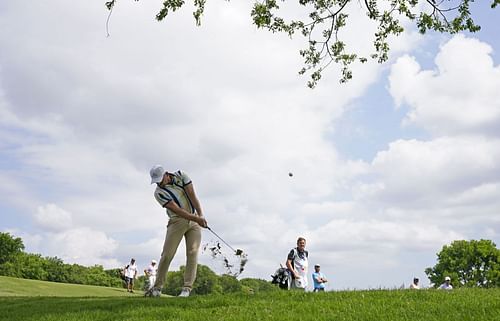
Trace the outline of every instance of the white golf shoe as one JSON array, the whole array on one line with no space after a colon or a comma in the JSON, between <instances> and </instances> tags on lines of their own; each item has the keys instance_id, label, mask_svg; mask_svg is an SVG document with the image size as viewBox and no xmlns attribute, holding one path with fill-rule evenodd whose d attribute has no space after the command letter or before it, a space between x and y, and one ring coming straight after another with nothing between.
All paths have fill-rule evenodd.
<instances>
[{"instance_id":1,"label":"white golf shoe","mask_svg":"<svg viewBox=\"0 0 500 321\"><path fill-rule=\"evenodd\" d=\"M189 297L190 295L191 290L188 288L183 288L180 294L179 293L179 297Z\"/></svg>"}]
</instances>

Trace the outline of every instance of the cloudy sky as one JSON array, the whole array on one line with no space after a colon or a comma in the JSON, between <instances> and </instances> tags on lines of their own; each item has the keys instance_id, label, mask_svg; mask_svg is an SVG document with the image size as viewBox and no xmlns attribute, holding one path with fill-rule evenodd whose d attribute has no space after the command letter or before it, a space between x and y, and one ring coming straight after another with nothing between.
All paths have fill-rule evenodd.
<instances>
[{"instance_id":1,"label":"cloudy sky","mask_svg":"<svg viewBox=\"0 0 500 321\"><path fill-rule=\"evenodd\" d=\"M419 36L411 26L403 36L391 41L393 50L388 63L354 66L354 80L341 86L337 67L328 68L316 90L306 88L307 78L296 74L302 66L298 52L304 41L255 29L250 20L251 3L208 1L202 27L195 27L190 4L161 23L154 20L162 1L119 1L111 17L107 38L104 1L0 1L0 230L22 238L28 251L85 265L100 264L107 268L122 266L135 256L141 268L160 255L168 218L154 199L148 169L158 163L172 171L181 169L190 174L211 228L233 246L248 253L249 261L242 277L269 278L301 235L307 239L311 265L318 262L331 281L328 290L408 285L415 275L427 285L424 269L436 264L436 253L446 244L459 239L490 239L500 245L500 49L498 13L485 3L473 8L484 30L476 34ZM354 7L345 39L361 53L369 50L373 27ZM221 264L203 252L200 261L221 273ZM185 261L182 246L171 267L175 271ZM210 232L204 231L203 243L216 240Z\"/></svg>"}]
</instances>

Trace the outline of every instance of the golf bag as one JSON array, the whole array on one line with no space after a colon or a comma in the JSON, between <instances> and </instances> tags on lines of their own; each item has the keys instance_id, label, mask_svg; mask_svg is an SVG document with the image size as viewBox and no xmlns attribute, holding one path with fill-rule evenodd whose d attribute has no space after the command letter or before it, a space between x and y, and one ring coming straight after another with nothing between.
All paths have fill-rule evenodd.
<instances>
[{"instance_id":1,"label":"golf bag","mask_svg":"<svg viewBox=\"0 0 500 321\"><path fill-rule=\"evenodd\" d=\"M273 276L271 274L272 279L271 283L274 284L278 284L279 288L286 290L290 290L291 280L291 275L290 271L286 268L282 266L281 267L277 269Z\"/></svg>"},{"instance_id":2,"label":"golf bag","mask_svg":"<svg viewBox=\"0 0 500 321\"><path fill-rule=\"evenodd\" d=\"M120 271L120 278L124 281L125 281L125 277L126 271L129 267L129 265L127 265L122 269Z\"/></svg>"}]
</instances>

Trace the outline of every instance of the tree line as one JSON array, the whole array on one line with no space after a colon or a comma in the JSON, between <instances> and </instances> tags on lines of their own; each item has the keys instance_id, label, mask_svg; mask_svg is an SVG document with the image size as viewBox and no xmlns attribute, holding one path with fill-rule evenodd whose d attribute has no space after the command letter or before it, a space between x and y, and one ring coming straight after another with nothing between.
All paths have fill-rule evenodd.
<instances>
[{"instance_id":1,"label":"tree line","mask_svg":"<svg viewBox=\"0 0 500 321\"><path fill-rule=\"evenodd\" d=\"M20 278L67 283L114 287L123 287L123 282L120 276L122 268L104 269L100 264L88 267L76 264L65 264L62 259L55 257L43 257L39 254L26 253L22 239L0 231L0 275ZM485 288L500 287L500 251L492 240L457 240L448 245L444 245L437 255L437 262L435 266L426 268L425 272L433 285L437 286L444 280L445 276L451 277L454 287L476 287ZM252 293L278 290L278 288L266 280L250 278L238 280L235 276L225 275L218 275L205 265L198 265L196 281L193 286L193 292L200 295L209 294L235 293L239 292ZM166 284L162 293L173 295L179 293L183 285L183 276L185 267L181 266L179 271L168 271ZM143 275L136 280L135 289L142 289L145 279Z\"/></svg>"},{"instance_id":2,"label":"tree line","mask_svg":"<svg viewBox=\"0 0 500 321\"><path fill-rule=\"evenodd\" d=\"M44 257L40 254L28 253L24 251L25 247L21 238L12 236L8 233L0 232L0 275L21 278L55 282L114 287L122 287L122 282L119 276L120 269L110 269L106 270L100 265L96 265L88 267L76 264L65 264L62 259L55 257Z\"/></svg>"},{"instance_id":3,"label":"tree line","mask_svg":"<svg viewBox=\"0 0 500 321\"><path fill-rule=\"evenodd\" d=\"M105 269L100 264L88 267L76 264L68 264L58 257L44 257L39 254L28 253L24 252L25 247L21 238L13 236L9 233L0 232L0 275L19 278L66 283L112 287L124 287L120 274L123 268ZM219 276L208 267L203 265L198 265L197 279L193 287L193 293L199 294L226 293L232 293L241 292L250 293L275 290L276 289L270 282L259 279L248 278L239 280L233 276L225 275ZM166 294L175 295L181 291L183 280L184 266L181 266L179 271L168 272L166 286L162 291ZM142 289L146 277L141 276L136 280L135 289Z\"/></svg>"},{"instance_id":4,"label":"tree line","mask_svg":"<svg viewBox=\"0 0 500 321\"><path fill-rule=\"evenodd\" d=\"M261 279L250 278L246 278L239 280L235 277L230 275L223 275L219 276L208 267L204 265L199 264L197 270L197 277L195 282L193 285L192 293L200 295L211 294L242 293L252 293L272 291L278 291L279 289L269 282ZM164 294L173 295L177 295L181 290L185 279L183 278L185 267L181 266L179 271L168 272L166 283L162 291Z\"/></svg>"}]
</instances>

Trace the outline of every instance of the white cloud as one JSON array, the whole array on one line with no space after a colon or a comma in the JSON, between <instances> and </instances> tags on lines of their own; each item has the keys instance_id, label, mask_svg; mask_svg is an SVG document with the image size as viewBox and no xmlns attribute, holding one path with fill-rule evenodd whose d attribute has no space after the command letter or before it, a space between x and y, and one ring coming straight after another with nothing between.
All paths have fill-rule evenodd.
<instances>
[{"instance_id":1,"label":"white cloud","mask_svg":"<svg viewBox=\"0 0 500 321\"><path fill-rule=\"evenodd\" d=\"M98 264L102 265L106 268L114 268L121 265L116 258L116 253L119 243L114 239L106 234L103 230L86 227L80 223L80 226L75 226L72 213L61 207L56 204L50 203L42 206L38 206L33 218L39 229L37 234L23 234L22 237L27 240L25 249L29 252L41 253L47 256L56 256L62 259L66 263L75 263L87 266ZM103 219L100 227L108 231L103 224Z\"/></svg>"},{"instance_id":2,"label":"white cloud","mask_svg":"<svg viewBox=\"0 0 500 321\"><path fill-rule=\"evenodd\" d=\"M326 235L330 236L328 240L318 237L311 236L311 242L322 243L318 247L324 251L345 252L344 257L345 261L354 252L363 252L368 251L383 252L384 248L399 251L403 249L417 251L421 251L433 249L441 244L446 244L454 240L463 238L463 236L455 232L444 230L436 226L430 226L424 223L417 224L414 222L409 223L393 221L383 221L365 218L361 221L345 220L338 220L334 219L316 230L310 234L319 236Z\"/></svg>"},{"instance_id":3,"label":"white cloud","mask_svg":"<svg viewBox=\"0 0 500 321\"><path fill-rule=\"evenodd\" d=\"M471 205L483 203L494 203L498 201L498 195L500 195L500 183L497 182L493 183L482 183L473 187L469 189L465 189L461 194L457 195L451 201L453 205Z\"/></svg>"},{"instance_id":4,"label":"white cloud","mask_svg":"<svg viewBox=\"0 0 500 321\"><path fill-rule=\"evenodd\" d=\"M500 141L475 136L471 137L459 136L461 137L443 137L428 142L413 140L401 140L391 143L388 150L379 152L373 161L372 166L373 174L382 178L359 188L364 195L367 190L371 190L372 198L411 207L420 206L428 207L441 206L443 201L454 198L459 193L485 183L499 181L500 169L496 161L500 155Z\"/></svg>"},{"instance_id":5,"label":"white cloud","mask_svg":"<svg viewBox=\"0 0 500 321\"><path fill-rule=\"evenodd\" d=\"M457 35L443 45L435 60L436 70L422 70L416 58L408 56L400 58L391 69L390 90L397 105L406 104L409 109L406 120L430 131L434 136L428 141L415 140L398 140L390 143L387 150L378 152L371 165L371 181L357 185L357 194L361 199L387 204L392 207L389 215L404 216L406 212L395 209L400 208L413 212L416 217L423 217L436 224L447 224L450 228L461 229L466 225L474 226L472 234L483 235L479 224L495 224L499 203L497 199L500 177L496 159L500 157L500 143L497 129L500 122L500 95L496 89L500 84L500 68L493 63L490 46L475 39Z\"/></svg>"},{"instance_id":6,"label":"white cloud","mask_svg":"<svg viewBox=\"0 0 500 321\"><path fill-rule=\"evenodd\" d=\"M121 265L114 257L118 245L117 241L109 237L103 232L94 230L87 228L75 228L60 232L46 234L42 247L49 256L56 256L63 259L67 263L76 263L87 266L98 264L102 265L106 268L113 268Z\"/></svg>"},{"instance_id":7,"label":"white cloud","mask_svg":"<svg viewBox=\"0 0 500 321\"><path fill-rule=\"evenodd\" d=\"M49 230L58 231L67 229L72 226L72 218L70 213L59 207L55 204L46 204L46 205L38 207L36 212L34 216L35 220L41 227Z\"/></svg>"},{"instance_id":8,"label":"white cloud","mask_svg":"<svg viewBox=\"0 0 500 321\"><path fill-rule=\"evenodd\" d=\"M473 38L468 38L462 35L456 35L442 46L440 51L435 60L436 70L422 70L415 58L408 56L401 57L392 67L390 78L390 91L398 105L407 104L410 110L407 116L407 123L412 123L422 127L437 135L453 135L466 133L487 134L493 134L497 136L500 120L500 95L497 89L500 87L500 66L495 66L491 57L492 47Z\"/></svg>"},{"instance_id":9,"label":"white cloud","mask_svg":"<svg viewBox=\"0 0 500 321\"><path fill-rule=\"evenodd\" d=\"M43 256L58 257L68 264L78 264L86 266L102 265L105 269L109 269L122 266L121 260L116 258L118 255L116 251L119 246L118 241L106 235L104 232L84 227L79 227L56 231L41 231L38 233L31 233L17 229L9 229L8 231L13 235L17 237L21 237L25 246L25 251L29 253L39 253Z\"/></svg>"}]
</instances>

